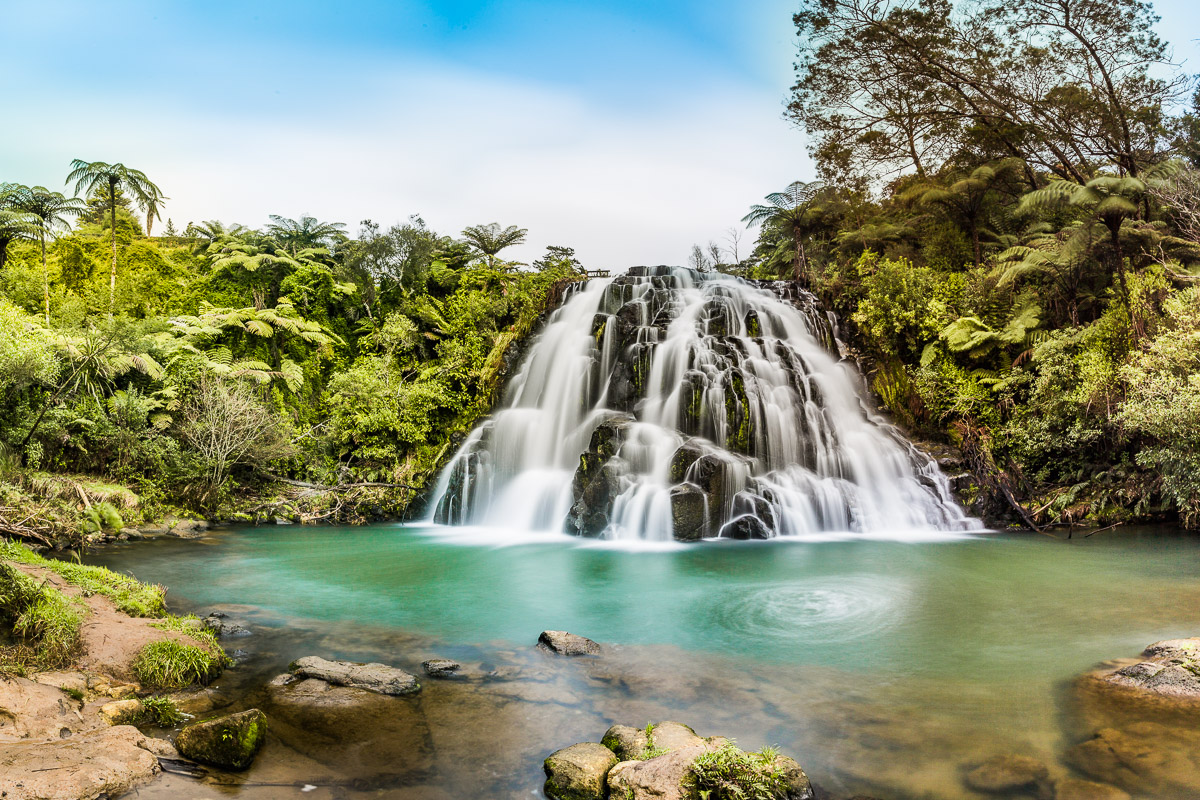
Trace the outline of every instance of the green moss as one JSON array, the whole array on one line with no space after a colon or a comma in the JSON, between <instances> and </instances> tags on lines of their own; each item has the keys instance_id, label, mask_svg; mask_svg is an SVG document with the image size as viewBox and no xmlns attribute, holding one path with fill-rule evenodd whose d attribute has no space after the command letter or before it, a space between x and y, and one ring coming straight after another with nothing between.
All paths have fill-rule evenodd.
<instances>
[{"instance_id":1,"label":"green moss","mask_svg":"<svg viewBox=\"0 0 1200 800\"><path fill-rule=\"evenodd\" d=\"M264 742L267 730L267 718L258 708L189 726L182 730L174 742L180 753L191 759L227 769L244 769L250 765Z\"/></svg>"},{"instance_id":2,"label":"green moss","mask_svg":"<svg viewBox=\"0 0 1200 800\"><path fill-rule=\"evenodd\" d=\"M217 676L228 660L224 653L200 646L185 644L172 640L161 640L147 645L138 653L133 665L134 672L140 682L152 689L179 689L195 684L206 684Z\"/></svg>"}]
</instances>

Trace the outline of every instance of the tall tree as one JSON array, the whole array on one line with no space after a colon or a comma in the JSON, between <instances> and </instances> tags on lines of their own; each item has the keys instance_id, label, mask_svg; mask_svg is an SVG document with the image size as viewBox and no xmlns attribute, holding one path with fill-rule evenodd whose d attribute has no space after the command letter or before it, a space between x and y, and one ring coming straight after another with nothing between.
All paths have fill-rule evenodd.
<instances>
[{"instance_id":1,"label":"tall tree","mask_svg":"<svg viewBox=\"0 0 1200 800\"><path fill-rule=\"evenodd\" d=\"M87 207L85 202L78 198L68 198L58 192L53 192L41 186L29 187L22 186L17 189L11 202L14 208L29 215L34 222L37 237L40 243L44 302L44 317L46 325L50 325L50 304L48 270L46 256L46 235L54 236L55 231L67 228L71 217L75 217L83 213Z\"/></svg>"},{"instance_id":2,"label":"tall tree","mask_svg":"<svg viewBox=\"0 0 1200 800\"><path fill-rule=\"evenodd\" d=\"M66 183L75 182L75 194L88 196L99 190L107 192L110 204L111 244L110 290L108 316L112 318L115 296L117 261L116 193L119 188L128 193L142 210L153 208L157 214L158 206L164 198L160 189L142 172L119 163L109 164L101 161L87 162L80 159L74 159Z\"/></svg>"},{"instance_id":3,"label":"tall tree","mask_svg":"<svg viewBox=\"0 0 1200 800\"><path fill-rule=\"evenodd\" d=\"M824 185L820 182L795 181L782 192L777 192L766 196L769 205L754 205L742 220L749 226L768 225L775 227L786 235L791 248L788 259L793 266L795 280L803 281L808 271L808 265L804 242L821 223L821 215L817 202Z\"/></svg>"},{"instance_id":4,"label":"tall tree","mask_svg":"<svg viewBox=\"0 0 1200 800\"><path fill-rule=\"evenodd\" d=\"M502 229L498 223L494 222L486 225L479 225L466 228L462 233L463 237L480 253L486 257L489 266L494 267L496 258L499 252L511 246L526 242L528 230L511 225Z\"/></svg>"},{"instance_id":5,"label":"tall tree","mask_svg":"<svg viewBox=\"0 0 1200 800\"><path fill-rule=\"evenodd\" d=\"M989 0L957 5L950 0L804 0L795 20L801 45L789 115L810 133L812 152L825 176L878 182L900 172L932 173L958 152L1020 157L1032 166L1025 175L1035 189L1037 168L1083 185L1093 176L1093 164L1115 162L1123 174L1137 175L1141 169L1160 160L1165 141L1162 109L1179 96L1187 80L1169 61L1166 46L1152 31L1157 18L1145 0Z\"/></svg>"}]
</instances>

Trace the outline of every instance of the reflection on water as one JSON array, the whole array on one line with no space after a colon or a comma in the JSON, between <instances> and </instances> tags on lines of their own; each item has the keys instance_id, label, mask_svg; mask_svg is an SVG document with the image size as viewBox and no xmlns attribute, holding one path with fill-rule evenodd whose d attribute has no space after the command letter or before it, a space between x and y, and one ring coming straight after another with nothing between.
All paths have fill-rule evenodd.
<instances>
[{"instance_id":1,"label":"reflection on water","mask_svg":"<svg viewBox=\"0 0 1200 800\"><path fill-rule=\"evenodd\" d=\"M220 532L200 541L163 540L108 548L93 557L109 566L169 586L173 611L202 611L221 603L247 604L231 610L258 630L230 645L247 649L246 663L221 678L217 702L270 704L261 693L244 697L299 656L312 654L391 663L417 672L423 659L444 655L465 663L461 681L427 681L411 712L358 734L399 744L418 736L422 768L404 776L353 774L362 760L313 761L313 748L275 740L243 781L255 784L311 783L319 788L304 797L350 797L347 781L379 798L530 797L540 789L540 759L559 746L597 738L611 724L676 718L707 734L731 735L748 747L776 744L794 755L836 797L862 792L884 797L971 798L961 781L964 767L1003 752L1027 753L1045 761L1057 778L1071 773L1061 754L1088 732L1065 724L1066 682L1104 658L1135 654L1149 641L1200 632L1200 543L1196 538L1151 531L1058 543L1041 537L986 537L920 545L870 541L703 546L659 552L623 552L558 541L499 548L460 546L412 529L384 526L354 529L272 529ZM567 660L546 656L531 646L545 628L572 630L607 644L603 659ZM296 787L245 785L238 791L252 797L296 796ZM141 791L148 797L181 796L176 778Z\"/></svg>"}]
</instances>

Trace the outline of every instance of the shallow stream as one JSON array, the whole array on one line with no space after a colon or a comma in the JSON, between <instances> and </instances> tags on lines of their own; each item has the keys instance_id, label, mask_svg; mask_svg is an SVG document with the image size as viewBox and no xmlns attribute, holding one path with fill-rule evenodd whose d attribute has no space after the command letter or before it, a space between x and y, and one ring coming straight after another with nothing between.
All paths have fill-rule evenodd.
<instances>
[{"instance_id":1,"label":"shallow stream","mask_svg":"<svg viewBox=\"0 0 1200 800\"><path fill-rule=\"evenodd\" d=\"M836 797L868 792L884 799L974 797L960 782L965 768L998 753L1025 753L1044 760L1057 778L1073 774L1060 755L1092 731L1069 701L1069 680L1107 658L1136 655L1150 641L1200 633L1200 538L1168 529L1112 530L1067 541L1032 535L935 535L914 542L859 538L618 548L566 537L512 536L460 528L388 525L356 528L249 528L214 532L199 540L162 539L104 547L90 560L168 587L172 611L203 613L219 607L255 632L224 643L244 660L217 683L218 703L248 704L256 687L302 655L381 661L420 674L420 661L440 655L464 662L463 679L429 680L411 708L376 733L397 749L391 770L311 749L303 759L275 741L237 787L203 789L225 796L443 798L540 796L542 758L556 748L599 737L610 724L677 719L704 735L727 734L749 749L773 744L797 758L817 784ZM564 629L596 639L608 648L601 658L562 659L533 648L542 629ZM141 791L143 797L180 795L180 778L171 777Z\"/></svg>"}]
</instances>

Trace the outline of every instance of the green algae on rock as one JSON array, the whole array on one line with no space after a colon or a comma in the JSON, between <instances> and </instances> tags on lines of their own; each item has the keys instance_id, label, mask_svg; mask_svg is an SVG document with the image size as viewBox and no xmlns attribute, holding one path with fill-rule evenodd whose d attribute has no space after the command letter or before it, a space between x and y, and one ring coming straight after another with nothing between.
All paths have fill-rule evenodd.
<instances>
[{"instance_id":1,"label":"green algae on rock","mask_svg":"<svg viewBox=\"0 0 1200 800\"><path fill-rule=\"evenodd\" d=\"M175 745L181 755L196 761L226 769L239 770L249 767L265 740L267 729L267 719L264 713L258 709L249 709L238 713L191 725L183 729L175 740Z\"/></svg>"}]
</instances>

